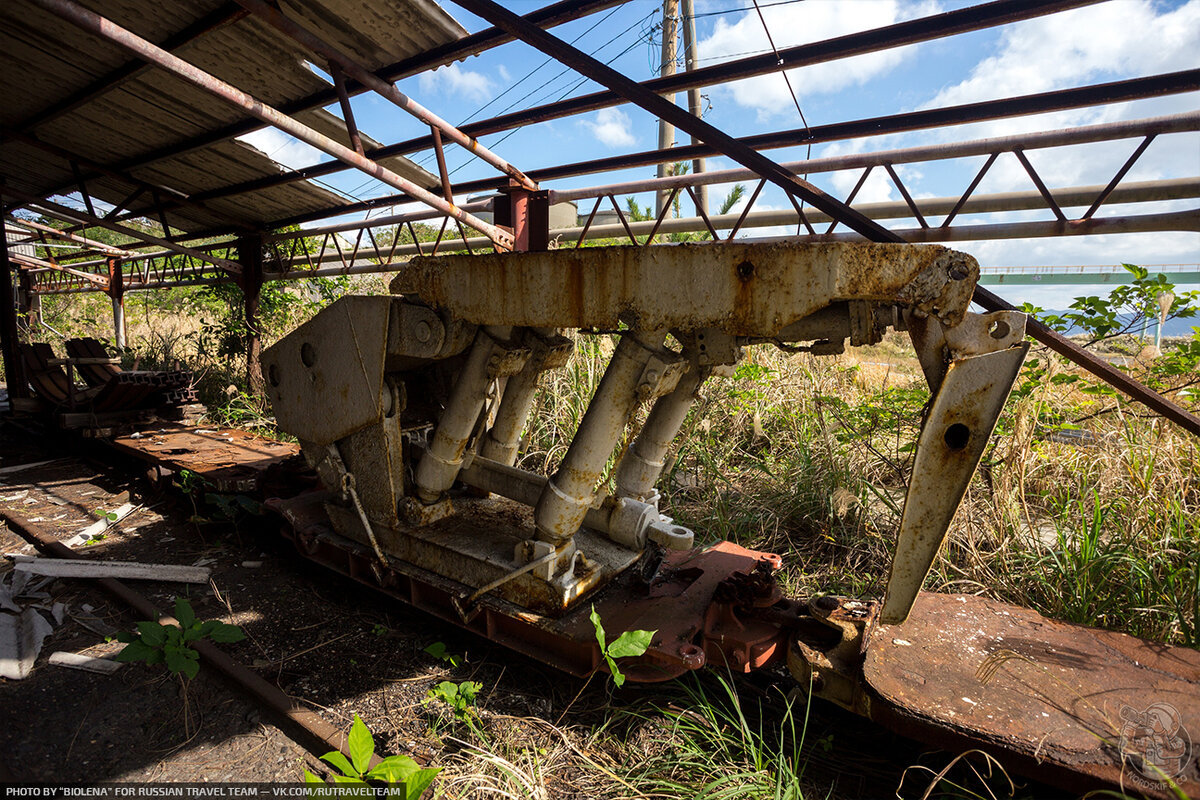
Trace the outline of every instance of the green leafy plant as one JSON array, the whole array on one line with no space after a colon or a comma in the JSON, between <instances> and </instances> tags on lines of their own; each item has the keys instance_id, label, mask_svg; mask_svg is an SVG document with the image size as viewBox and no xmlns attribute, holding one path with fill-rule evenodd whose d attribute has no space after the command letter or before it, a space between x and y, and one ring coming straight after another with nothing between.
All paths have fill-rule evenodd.
<instances>
[{"instance_id":1,"label":"green leafy plant","mask_svg":"<svg viewBox=\"0 0 1200 800\"><path fill-rule=\"evenodd\" d=\"M448 652L446 645L442 641L437 641L427 647L422 651L448 664L451 668L456 668L460 666L464 663L465 659L461 656Z\"/></svg>"},{"instance_id":2,"label":"green leafy plant","mask_svg":"<svg viewBox=\"0 0 1200 800\"><path fill-rule=\"evenodd\" d=\"M217 643L232 643L246 638L240 627L215 620L198 621L190 604L185 598L175 598L175 616L180 625L164 625L155 621L143 621L136 623L137 633L123 631L117 634L117 640L127 644L117 655L115 660L123 662L144 661L148 664L164 664L172 674L194 678L199 670L199 655L192 643L207 637Z\"/></svg>"},{"instance_id":3,"label":"green leafy plant","mask_svg":"<svg viewBox=\"0 0 1200 800\"><path fill-rule=\"evenodd\" d=\"M333 775L335 783L365 786L375 784L398 785L403 788L403 797L407 800L417 800L433 782L441 768L423 768L409 756L395 755L386 757L373 767L369 766L376 753L372 733L356 713L347 740L348 758L340 751L334 750L320 757L337 770ZM309 784L321 784L325 782L305 768L305 782Z\"/></svg>"},{"instance_id":4,"label":"green leafy plant","mask_svg":"<svg viewBox=\"0 0 1200 800\"><path fill-rule=\"evenodd\" d=\"M607 643L606 635L600 616L593 606L589 617L595 630L595 635L615 685L620 688L627 678L620 670L615 659L625 657L640 656L646 652L656 631L634 630L622 632L612 643Z\"/></svg>"},{"instance_id":5,"label":"green leafy plant","mask_svg":"<svg viewBox=\"0 0 1200 800\"><path fill-rule=\"evenodd\" d=\"M426 698L443 702L450 707L456 719L462 722L468 722L474 717L476 700L482 684L474 681L465 681L457 684L450 681L442 681L428 691Z\"/></svg>"}]
</instances>

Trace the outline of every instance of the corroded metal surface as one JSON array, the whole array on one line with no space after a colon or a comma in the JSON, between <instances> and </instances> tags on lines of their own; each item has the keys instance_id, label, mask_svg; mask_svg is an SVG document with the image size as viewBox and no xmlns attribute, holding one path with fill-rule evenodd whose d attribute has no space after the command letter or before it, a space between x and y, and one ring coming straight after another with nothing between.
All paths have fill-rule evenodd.
<instances>
[{"instance_id":1,"label":"corroded metal surface","mask_svg":"<svg viewBox=\"0 0 1200 800\"><path fill-rule=\"evenodd\" d=\"M415 258L391 283L393 293L410 293L471 323L615 329L620 319L641 330L715 328L734 335L773 336L786 326L840 300L867 300L908 305L936 315L949 325L957 324L967 310L979 267L971 256L937 246L841 243L837 244L687 245L665 248L611 247L549 252Z\"/></svg>"},{"instance_id":2,"label":"corroded metal surface","mask_svg":"<svg viewBox=\"0 0 1200 800\"><path fill-rule=\"evenodd\" d=\"M265 471L299 454L299 446L265 439L241 430L197 428L178 425L169 425L114 439L113 444L119 451L177 472L185 469L198 475L218 491L235 492L249 492L258 490Z\"/></svg>"},{"instance_id":3,"label":"corroded metal surface","mask_svg":"<svg viewBox=\"0 0 1200 800\"><path fill-rule=\"evenodd\" d=\"M1160 774L1144 764L1152 760L1190 796L1200 791L1194 740L1200 733L1200 651L1155 643L1122 634L1045 619L1034 611L972 596L922 593L905 625L878 625L870 634L863 674L872 693L871 716L902 732L959 747L978 747L1000 755L1004 763L1078 792L1094 786L1120 784L1132 793L1170 796Z\"/></svg>"}]
</instances>

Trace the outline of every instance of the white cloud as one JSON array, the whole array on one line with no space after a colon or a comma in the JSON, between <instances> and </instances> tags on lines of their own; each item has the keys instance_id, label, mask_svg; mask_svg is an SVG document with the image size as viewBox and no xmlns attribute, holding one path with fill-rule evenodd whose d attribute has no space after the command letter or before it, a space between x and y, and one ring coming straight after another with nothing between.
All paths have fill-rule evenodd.
<instances>
[{"instance_id":1,"label":"white cloud","mask_svg":"<svg viewBox=\"0 0 1200 800\"><path fill-rule=\"evenodd\" d=\"M491 79L482 73L464 69L459 64L454 63L431 72L423 73L419 79L419 87L423 94L455 94L476 102L482 102L491 98L494 92L494 85ZM434 106L434 102L428 102L427 105Z\"/></svg>"},{"instance_id":2,"label":"white cloud","mask_svg":"<svg viewBox=\"0 0 1200 800\"><path fill-rule=\"evenodd\" d=\"M898 0L877 0L867 3L838 0L809 0L802 3L762 7L762 12L775 46L780 49L892 24L901 20L927 15L940 10L936 2L903 3ZM822 93L832 93L853 85L858 85L887 73L915 52L915 46L890 49L788 71L791 84L798 97ZM711 36L698 42L698 51L704 54L706 62L711 58L727 60L770 49L771 45L757 12L749 11L732 22L719 18ZM794 111L790 93L782 75L772 74L735 82L712 90L741 106L755 109L761 119Z\"/></svg>"},{"instance_id":3,"label":"white cloud","mask_svg":"<svg viewBox=\"0 0 1200 800\"><path fill-rule=\"evenodd\" d=\"M277 163L289 169L298 169L321 161L325 157L322 152L274 128L265 128L236 138L240 141L260 151Z\"/></svg>"},{"instance_id":4,"label":"white cloud","mask_svg":"<svg viewBox=\"0 0 1200 800\"><path fill-rule=\"evenodd\" d=\"M1119 76L1150 74L1194 68L1200 45L1200 0L1194 0L1173 10L1158 14L1150 0L1120 0L1047 16L1006 27L1001 34L998 53L977 63L966 80L942 90L928 105L934 107L1034 93L1080 84L1086 80L1110 79Z\"/></svg>"},{"instance_id":5,"label":"white cloud","mask_svg":"<svg viewBox=\"0 0 1200 800\"><path fill-rule=\"evenodd\" d=\"M611 107L599 110L594 121L590 120L581 120L580 124L591 130L597 139L602 143L610 147L631 146L637 141L631 130L631 118L617 107Z\"/></svg>"}]
</instances>

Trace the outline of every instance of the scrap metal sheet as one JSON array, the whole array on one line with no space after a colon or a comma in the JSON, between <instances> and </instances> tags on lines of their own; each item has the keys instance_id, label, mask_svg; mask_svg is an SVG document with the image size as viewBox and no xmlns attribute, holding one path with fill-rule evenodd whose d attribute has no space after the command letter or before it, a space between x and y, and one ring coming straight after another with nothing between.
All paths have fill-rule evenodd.
<instances>
[{"instance_id":1,"label":"scrap metal sheet","mask_svg":"<svg viewBox=\"0 0 1200 800\"><path fill-rule=\"evenodd\" d=\"M877 626L870 635L863 669L866 682L878 697L872 702L872 716L926 738L952 740L1025 757L1026 770L1078 792L1089 777L1152 796L1171 797L1164 778L1171 777L1189 797L1200 793L1195 741L1200 734L1200 651L1143 640L1129 635L1050 620L1034 611L973 596L921 593L906 624Z\"/></svg>"}]
</instances>

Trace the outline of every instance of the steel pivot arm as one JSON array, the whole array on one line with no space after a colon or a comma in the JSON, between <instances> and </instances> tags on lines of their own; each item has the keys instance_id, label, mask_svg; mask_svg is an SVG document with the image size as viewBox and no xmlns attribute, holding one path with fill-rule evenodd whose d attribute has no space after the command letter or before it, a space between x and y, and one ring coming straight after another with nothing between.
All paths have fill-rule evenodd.
<instances>
[{"instance_id":1,"label":"steel pivot arm","mask_svg":"<svg viewBox=\"0 0 1200 800\"><path fill-rule=\"evenodd\" d=\"M906 620L925 579L949 531L949 527L985 449L1030 345L1024 340L1027 315L1013 310L984 314L968 314L960 325L945 329L934 317L909 318L910 333L931 390L931 399L920 434L880 621L884 624L900 624Z\"/></svg>"}]
</instances>

